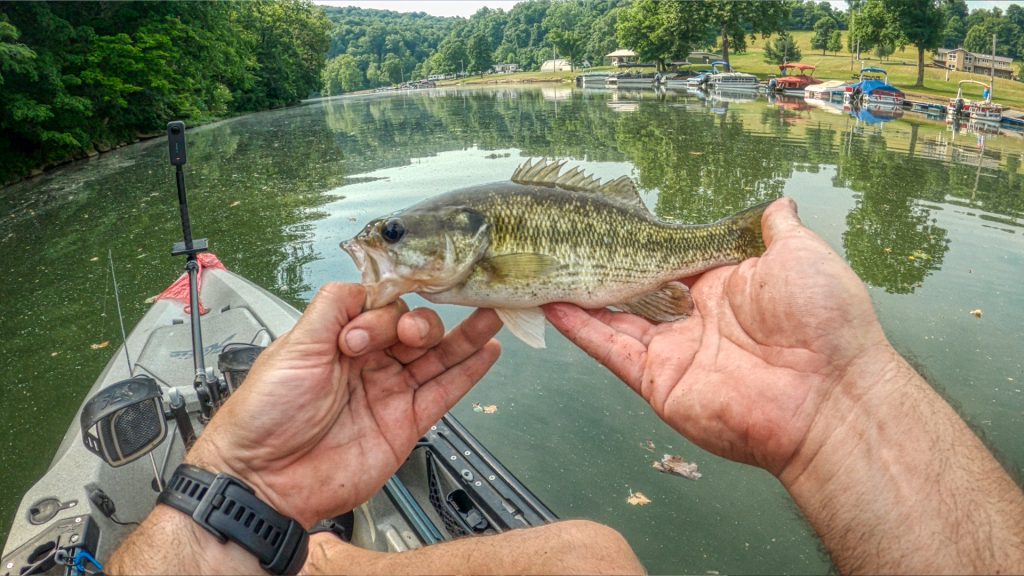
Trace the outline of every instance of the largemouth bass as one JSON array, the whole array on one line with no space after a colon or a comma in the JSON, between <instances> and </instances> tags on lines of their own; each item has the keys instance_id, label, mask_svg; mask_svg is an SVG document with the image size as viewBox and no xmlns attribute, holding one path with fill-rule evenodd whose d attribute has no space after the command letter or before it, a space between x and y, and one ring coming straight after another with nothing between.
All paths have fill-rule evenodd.
<instances>
[{"instance_id":1,"label":"largemouth bass","mask_svg":"<svg viewBox=\"0 0 1024 576\"><path fill-rule=\"evenodd\" d=\"M544 347L544 316L539 306L553 302L571 302L589 310L612 306L660 323L688 317L693 305L688 289L679 279L722 265L737 263L764 252L760 220L766 203L711 224L691 225L661 221L647 210L632 180L625 176L605 183L575 168L562 173L563 162L526 162L516 170L509 182L497 182L447 192L368 223L358 235L340 245L354 260L367 287L367 307L374 308L389 304L405 293L415 292L432 302L494 308L508 329L531 346Z\"/></svg>"}]
</instances>

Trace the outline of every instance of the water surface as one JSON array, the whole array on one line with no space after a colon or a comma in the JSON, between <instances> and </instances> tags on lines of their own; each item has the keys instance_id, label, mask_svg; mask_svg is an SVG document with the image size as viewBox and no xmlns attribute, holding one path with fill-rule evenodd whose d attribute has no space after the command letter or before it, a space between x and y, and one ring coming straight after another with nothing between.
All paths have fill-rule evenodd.
<instances>
[{"instance_id":1,"label":"water surface","mask_svg":"<svg viewBox=\"0 0 1024 576\"><path fill-rule=\"evenodd\" d=\"M1024 467L1024 446L1018 440L1024 413L1024 376L1020 343L1024 338L1024 179L1020 169L1024 140L1015 136L982 136L917 117L882 123L787 102L708 100L687 94L619 93L548 88L419 92L341 98L240 118L190 131L188 177L195 235L209 238L214 250L227 265L301 308L325 281L358 281L358 272L338 246L370 219L455 187L506 179L525 157L566 159L602 177L634 176L648 205L662 217L701 223L785 194L796 198L804 221L846 257L868 286L888 336L999 452L1005 464L1018 475ZM820 573L831 568L816 539L776 480L763 471L717 458L690 444L657 419L643 401L549 328L547 350L535 351L503 332L504 357L454 412L560 516L592 518L621 530L652 573ZM180 236L173 177L162 140L131 146L0 191L0 303L0 359L3 420L0 424L0 539L23 492L44 470L83 397L120 339L106 254L114 254L126 323L133 324L146 310L145 300L175 279L182 264L168 255L171 243ZM650 464L666 452L698 463L704 477L695 482L657 473ZM643 508L626 504L630 491L641 491L653 501ZM449 325L466 315L465 308L439 307ZM495 415L472 411L473 402L498 406Z\"/></svg>"}]
</instances>

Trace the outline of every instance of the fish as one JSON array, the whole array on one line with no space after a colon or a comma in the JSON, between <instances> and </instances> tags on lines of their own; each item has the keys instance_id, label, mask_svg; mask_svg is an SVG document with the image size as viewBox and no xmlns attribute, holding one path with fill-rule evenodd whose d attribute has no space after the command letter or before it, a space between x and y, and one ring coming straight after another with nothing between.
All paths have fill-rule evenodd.
<instances>
[{"instance_id":1,"label":"fish","mask_svg":"<svg viewBox=\"0 0 1024 576\"><path fill-rule=\"evenodd\" d=\"M370 221L355 237L341 243L341 248L353 258L367 292L367 309L388 305L404 294L414 292L434 303L493 308L506 326L517 337L536 349L545 347L545 318L540 306L554 302L569 302L587 309L615 308L657 322L669 322L689 317L694 305L683 279L723 265L735 264L765 252L760 220L768 202L710 224L683 224L659 219L646 208L633 180L625 175L605 183L577 167L563 171L565 161L525 160L508 180L454 190L434 196L404 209Z\"/></svg>"}]
</instances>

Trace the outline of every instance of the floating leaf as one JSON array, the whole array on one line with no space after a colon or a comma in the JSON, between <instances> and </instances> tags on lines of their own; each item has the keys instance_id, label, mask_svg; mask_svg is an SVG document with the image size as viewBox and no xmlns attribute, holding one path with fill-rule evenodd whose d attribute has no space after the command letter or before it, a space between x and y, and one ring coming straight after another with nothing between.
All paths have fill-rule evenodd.
<instances>
[{"instance_id":1,"label":"floating leaf","mask_svg":"<svg viewBox=\"0 0 1024 576\"><path fill-rule=\"evenodd\" d=\"M635 492L635 493L630 490L630 494L626 501L633 506L644 506L650 504L652 501L641 492Z\"/></svg>"},{"instance_id":2,"label":"floating leaf","mask_svg":"<svg viewBox=\"0 0 1024 576\"><path fill-rule=\"evenodd\" d=\"M51 357L55 357L59 355L61 353L58 351L56 351L51 353Z\"/></svg>"},{"instance_id":3,"label":"floating leaf","mask_svg":"<svg viewBox=\"0 0 1024 576\"><path fill-rule=\"evenodd\" d=\"M155 302L159 296L160 295L153 295L148 298L143 302L146 304L151 304Z\"/></svg>"},{"instance_id":4,"label":"floating leaf","mask_svg":"<svg viewBox=\"0 0 1024 576\"><path fill-rule=\"evenodd\" d=\"M472 406L474 412L483 412L483 408L481 404L477 403L473 403Z\"/></svg>"},{"instance_id":5,"label":"floating leaf","mask_svg":"<svg viewBox=\"0 0 1024 576\"><path fill-rule=\"evenodd\" d=\"M483 407L483 413L488 414L493 414L497 412L498 408L497 406L492 404L493 405L487 405Z\"/></svg>"},{"instance_id":6,"label":"floating leaf","mask_svg":"<svg viewBox=\"0 0 1024 576\"><path fill-rule=\"evenodd\" d=\"M92 257L90 260L90 262L94 262L99 260L99 258L97 255L96 257Z\"/></svg>"},{"instance_id":7,"label":"floating leaf","mask_svg":"<svg viewBox=\"0 0 1024 576\"><path fill-rule=\"evenodd\" d=\"M886 253L890 253L892 252L892 248L888 247L886 247L882 250Z\"/></svg>"},{"instance_id":8,"label":"floating leaf","mask_svg":"<svg viewBox=\"0 0 1024 576\"><path fill-rule=\"evenodd\" d=\"M660 461L653 462L652 467L657 470L664 473L673 474L693 480L697 480L703 476L698 470L698 466L694 463L688 463L679 456L665 454Z\"/></svg>"},{"instance_id":9,"label":"floating leaf","mask_svg":"<svg viewBox=\"0 0 1024 576\"><path fill-rule=\"evenodd\" d=\"M649 440L645 440L642 446L644 449L650 452L654 452L656 448L655 444L652 440L648 439Z\"/></svg>"},{"instance_id":10,"label":"floating leaf","mask_svg":"<svg viewBox=\"0 0 1024 576\"><path fill-rule=\"evenodd\" d=\"M983 314L983 311L979 308L980 309L975 309L970 311L969 313L977 318L981 318Z\"/></svg>"},{"instance_id":11,"label":"floating leaf","mask_svg":"<svg viewBox=\"0 0 1024 576\"><path fill-rule=\"evenodd\" d=\"M110 342L108 341L104 341L99 343L93 344L90 345L90 348L94 350L101 349L108 347Z\"/></svg>"},{"instance_id":12,"label":"floating leaf","mask_svg":"<svg viewBox=\"0 0 1024 576\"><path fill-rule=\"evenodd\" d=\"M229 207L234 207L238 206L241 202L236 200L229 205Z\"/></svg>"},{"instance_id":13,"label":"floating leaf","mask_svg":"<svg viewBox=\"0 0 1024 576\"><path fill-rule=\"evenodd\" d=\"M689 152L689 154L692 156L701 156L705 153L703 151L698 151L694 150Z\"/></svg>"},{"instance_id":14,"label":"floating leaf","mask_svg":"<svg viewBox=\"0 0 1024 576\"><path fill-rule=\"evenodd\" d=\"M924 260L930 260L931 258L930 256L922 251L914 251L913 253L912 251L912 256L917 259Z\"/></svg>"}]
</instances>

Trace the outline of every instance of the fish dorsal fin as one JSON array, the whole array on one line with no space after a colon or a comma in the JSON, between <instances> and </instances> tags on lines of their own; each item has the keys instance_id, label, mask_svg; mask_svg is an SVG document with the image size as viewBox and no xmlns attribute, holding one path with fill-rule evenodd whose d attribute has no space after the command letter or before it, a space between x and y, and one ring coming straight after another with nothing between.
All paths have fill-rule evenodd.
<instances>
[{"instance_id":1,"label":"fish dorsal fin","mask_svg":"<svg viewBox=\"0 0 1024 576\"><path fill-rule=\"evenodd\" d=\"M641 316L653 322L670 322L688 317L692 312L694 305L687 286L680 282L674 281L665 284L653 292L644 295L629 302L619 304L615 306L621 310Z\"/></svg>"},{"instance_id":2,"label":"fish dorsal fin","mask_svg":"<svg viewBox=\"0 0 1024 576\"><path fill-rule=\"evenodd\" d=\"M549 187L581 192L590 192L602 195L628 205L646 209L633 180L626 175L602 184L601 180L585 173L580 167L573 167L562 174L561 169L565 165L565 161L556 161L540 160L535 163L528 159L513 172L511 180L516 183Z\"/></svg>"},{"instance_id":3,"label":"fish dorsal fin","mask_svg":"<svg viewBox=\"0 0 1024 576\"><path fill-rule=\"evenodd\" d=\"M545 317L543 311L539 308L509 309L497 308L496 312L506 327L516 336L533 348L545 348Z\"/></svg>"}]
</instances>

